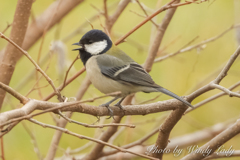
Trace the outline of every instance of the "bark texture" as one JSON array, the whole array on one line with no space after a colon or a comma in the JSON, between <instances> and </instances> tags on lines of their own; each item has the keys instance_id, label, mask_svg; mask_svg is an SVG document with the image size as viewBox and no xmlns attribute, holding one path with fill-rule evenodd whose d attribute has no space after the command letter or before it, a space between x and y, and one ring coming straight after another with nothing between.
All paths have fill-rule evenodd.
<instances>
[{"instance_id":1,"label":"bark texture","mask_svg":"<svg viewBox=\"0 0 240 160\"><path fill-rule=\"evenodd\" d=\"M16 43L17 45L22 46L26 32L32 4L33 0L19 0L17 4L17 5L12 26L12 29L10 35L10 39ZM12 45L13 44L8 43L7 46L4 51L2 57L0 61L0 82L5 83L3 84L9 85L12 76L17 62L21 56L22 54L17 48ZM4 90L0 89L0 109L1 107L6 93Z\"/></svg>"}]
</instances>

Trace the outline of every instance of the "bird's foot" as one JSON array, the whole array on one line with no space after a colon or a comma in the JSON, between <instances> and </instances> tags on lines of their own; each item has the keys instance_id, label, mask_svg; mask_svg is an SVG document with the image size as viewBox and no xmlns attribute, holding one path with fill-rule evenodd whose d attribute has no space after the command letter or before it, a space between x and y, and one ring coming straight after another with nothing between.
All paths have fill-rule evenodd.
<instances>
[{"instance_id":1,"label":"bird's foot","mask_svg":"<svg viewBox=\"0 0 240 160\"><path fill-rule=\"evenodd\" d=\"M108 103L100 105L100 107L106 107L108 109L110 117L106 118L109 119L110 119L112 116L115 121L115 119L114 118L112 109L110 108Z\"/></svg>"},{"instance_id":2,"label":"bird's foot","mask_svg":"<svg viewBox=\"0 0 240 160\"><path fill-rule=\"evenodd\" d=\"M125 116L125 113L126 109L125 111L120 103L117 103L113 106L117 106L123 113L123 116Z\"/></svg>"}]
</instances>

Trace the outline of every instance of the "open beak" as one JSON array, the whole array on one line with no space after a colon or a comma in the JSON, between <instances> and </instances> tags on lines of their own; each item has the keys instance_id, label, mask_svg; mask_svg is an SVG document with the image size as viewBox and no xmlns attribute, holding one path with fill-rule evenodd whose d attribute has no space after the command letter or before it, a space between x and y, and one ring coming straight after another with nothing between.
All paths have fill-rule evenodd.
<instances>
[{"instance_id":1,"label":"open beak","mask_svg":"<svg viewBox=\"0 0 240 160\"><path fill-rule=\"evenodd\" d=\"M82 49L82 45L80 44L79 43L79 42L73 44L71 45L75 45L80 46L80 48L73 49L72 51L76 51Z\"/></svg>"}]
</instances>

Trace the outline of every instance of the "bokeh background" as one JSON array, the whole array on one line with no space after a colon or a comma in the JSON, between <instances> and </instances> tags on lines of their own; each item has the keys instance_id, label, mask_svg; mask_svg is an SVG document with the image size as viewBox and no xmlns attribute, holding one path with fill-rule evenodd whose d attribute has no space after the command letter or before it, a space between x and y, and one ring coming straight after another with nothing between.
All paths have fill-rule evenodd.
<instances>
[{"instance_id":1,"label":"bokeh background","mask_svg":"<svg viewBox=\"0 0 240 160\"><path fill-rule=\"evenodd\" d=\"M170 90L179 95L187 95L215 78L214 77L208 78L223 66L234 52L239 44L236 35L236 30L232 29L220 38L197 49L176 56L155 64L150 74L156 83ZM194 38L199 37L191 44L196 44L202 41L220 34L234 24L239 23L240 15L237 13L240 8L237 4L238 0L209 0L209 2L184 6L178 8L164 36L160 49L167 47L159 56L174 52L181 48ZM184 116L171 132L171 138L179 136L209 127L217 123L239 118L239 99L223 96ZM103 8L103 1L97 0L85 0L49 31L46 33L42 51L42 57L49 57L49 49L53 40L62 40L75 30L88 19L98 13L91 5ZM30 137L20 123L11 132L4 136L4 141L5 157L10 160L37 159ZM83 31L64 42L62 47L67 49L61 56L57 53L52 54L52 56L47 73L54 81L57 86L63 82L63 76L69 66L76 56L77 52L70 51L75 47L70 44L78 42L82 35L92 27L88 25L81 30ZM151 35L155 30L151 22L148 22L129 37L127 42L122 43L118 46L136 61L141 64L144 63L148 53ZM140 138L162 123L156 119L169 113L157 113L144 116L132 116L129 122L133 124L149 120L153 121L140 124L134 129L126 128L116 140L114 145L123 145L134 141ZM114 36L112 37L113 41L125 34L144 19L131 11L144 15L136 2L129 4L115 24L112 30ZM18 63L10 84L12 88L19 88L18 91L25 96L36 82L35 73L29 82L19 87L19 83L35 68L24 55ZM31 130L35 135L41 152L45 157L53 135L55 131L51 129L46 129L27 122L26 123ZM6 28L7 24L12 22L17 2L17 0L5 1L7 0L0 0L0 32ZM75 149L83 145L89 141L63 134L57 153L57 157L62 156L67 148ZM228 87L240 80L240 69L239 58L234 64L229 72L228 76L221 82L223 86ZM67 97L74 97L78 90L85 76L85 72L61 92ZM33 3L31 21L45 10L54 0L37 0ZM68 124L67 128L74 132L92 137L94 136L95 129L86 128L75 124ZM167 0L139 0L149 8L149 14L164 4L168 2ZM96 122L96 117L78 113L74 113L72 119L90 124ZM10 110L14 107L20 107L19 102L15 99L8 96L4 103L1 112ZM135 98L134 103L139 103L152 98L156 97L159 93L137 93ZM87 99L103 95L91 85L82 99ZM238 135L225 144L226 149L233 145L233 149L240 150L240 137ZM29 54L36 60L39 52L41 39L28 50ZM217 89L204 94L193 101L193 105L219 92ZM50 124L55 124L49 114L46 114L35 117L39 121ZM69 78L84 66L79 59L74 65L69 74ZM97 19L91 22L95 29L102 29L100 22L104 25L104 18L100 17L101 21ZM113 5L109 11L110 16L116 7L116 0L107 0L109 6ZM41 89L43 97L52 92L52 88L48 86ZM165 155L165 159L179 159L188 153L184 152L179 157L175 157L171 154ZM37 91L33 91L28 98L41 99ZM160 23L166 12L162 12L153 20ZM107 98L96 101L90 104L97 106L107 101ZM155 142L157 135L155 135L144 144L150 145ZM159 101L170 99L168 96L162 95L153 101ZM41 66L44 70L46 68L50 58L46 58ZM5 40L0 39L0 49L3 49L7 44ZM42 79L39 86L44 86L48 84L46 80ZM81 152L86 153L90 151L90 147ZM57 98L55 97L49 101L57 102ZM11 28L4 34L9 36ZM106 120L107 124L112 120ZM200 142L199 146L206 142ZM64 60L60 63L59 67L59 60ZM239 158L230 158L236 160Z\"/></svg>"}]
</instances>

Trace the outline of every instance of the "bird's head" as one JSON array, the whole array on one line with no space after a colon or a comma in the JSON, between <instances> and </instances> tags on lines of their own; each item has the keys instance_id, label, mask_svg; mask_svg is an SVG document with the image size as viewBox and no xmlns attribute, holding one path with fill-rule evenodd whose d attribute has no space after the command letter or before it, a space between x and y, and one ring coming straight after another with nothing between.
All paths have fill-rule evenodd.
<instances>
[{"instance_id":1,"label":"bird's head","mask_svg":"<svg viewBox=\"0 0 240 160\"><path fill-rule=\"evenodd\" d=\"M89 54L92 56L102 54L109 50L112 46L112 42L108 36L103 31L95 29L92 30L88 32L81 38L79 42L73 44L73 45L77 45L81 47L72 50L79 50L80 52L80 54Z\"/></svg>"}]
</instances>

